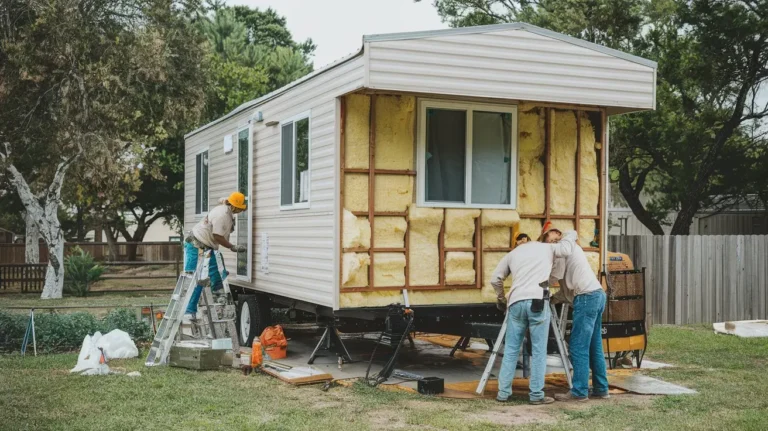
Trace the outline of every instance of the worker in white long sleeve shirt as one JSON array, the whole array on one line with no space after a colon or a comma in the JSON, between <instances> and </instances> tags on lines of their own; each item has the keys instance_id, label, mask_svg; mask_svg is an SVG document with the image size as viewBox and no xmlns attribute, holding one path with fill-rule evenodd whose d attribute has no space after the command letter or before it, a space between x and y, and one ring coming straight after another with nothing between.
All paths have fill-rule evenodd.
<instances>
[{"instance_id":1,"label":"worker in white long sleeve shirt","mask_svg":"<svg viewBox=\"0 0 768 431\"><path fill-rule=\"evenodd\" d=\"M560 280L560 287L573 295L573 324L570 338L569 349L574 372L572 389L568 393L554 395L556 400L563 401L587 401L589 394L589 374L592 369L593 398L608 398L608 382L602 342L602 316L606 302L606 296L598 279L589 263L583 250L577 245L569 256L557 259L551 276ZM545 234L544 242L555 243L561 239L560 231L554 230ZM565 297L569 299L570 295L566 293Z\"/></svg>"},{"instance_id":2,"label":"worker in white long sleeve shirt","mask_svg":"<svg viewBox=\"0 0 768 431\"><path fill-rule=\"evenodd\" d=\"M577 235L574 230L566 233L562 241L556 244L533 242L522 244L504 257L494 271L491 283L495 290L500 308L504 308L508 303L507 314L507 329L504 354L499 379L499 388L497 401L504 402L511 396L513 380L519 353L526 329L530 331L532 353L529 401L533 404L548 404L555 401L550 397L545 397L543 392L550 314L548 298L544 298L544 289L539 285L549 279L555 257L568 257L574 248ZM504 295L503 284L507 276L512 276L512 286L508 297Z\"/></svg>"}]
</instances>

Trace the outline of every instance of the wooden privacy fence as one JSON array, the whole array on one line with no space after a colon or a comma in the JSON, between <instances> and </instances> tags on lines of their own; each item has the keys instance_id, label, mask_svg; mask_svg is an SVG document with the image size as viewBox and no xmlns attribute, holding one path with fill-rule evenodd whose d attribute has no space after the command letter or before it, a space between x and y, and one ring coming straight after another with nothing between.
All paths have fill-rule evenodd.
<instances>
[{"instance_id":1,"label":"wooden privacy fence","mask_svg":"<svg viewBox=\"0 0 768 431\"><path fill-rule=\"evenodd\" d=\"M117 242L115 246L115 261L128 261L130 257L135 257L135 261L173 261L183 258L181 242ZM74 247L79 247L93 256L96 261L104 261L109 259L109 248L107 242L75 242L65 244L65 256L69 254ZM0 264L25 264L25 244L0 244ZM46 245L41 243L39 247L40 255L40 263L47 263L48 259Z\"/></svg>"},{"instance_id":2,"label":"wooden privacy fence","mask_svg":"<svg viewBox=\"0 0 768 431\"><path fill-rule=\"evenodd\" d=\"M637 268L646 267L646 308L648 321L657 324L677 324L710 323L721 321L764 319L768 318L768 236L747 236L743 235L721 236L609 236L609 250L628 254Z\"/></svg>"},{"instance_id":3,"label":"wooden privacy fence","mask_svg":"<svg viewBox=\"0 0 768 431\"><path fill-rule=\"evenodd\" d=\"M0 292L16 292L27 293L42 292L44 285L48 264L0 264ZM155 275L148 275L140 273L133 273L126 275L108 273L100 277L98 281L115 280L173 279L178 279L181 271L182 261L178 258L173 261L131 262L100 262L99 265L109 267L140 267L173 266L175 274ZM132 290L120 289L121 292L127 292ZM67 280L65 276L65 290Z\"/></svg>"}]
</instances>

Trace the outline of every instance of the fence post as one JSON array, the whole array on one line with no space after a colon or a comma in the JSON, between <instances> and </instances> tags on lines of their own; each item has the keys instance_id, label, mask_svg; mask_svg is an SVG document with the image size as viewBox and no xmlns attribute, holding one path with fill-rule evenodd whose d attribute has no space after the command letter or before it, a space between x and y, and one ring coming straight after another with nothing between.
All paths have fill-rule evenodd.
<instances>
[{"instance_id":1,"label":"fence post","mask_svg":"<svg viewBox=\"0 0 768 431\"><path fill-rule=\"evenodd\" d=\"M175 253L175 263L176 277L177 281L180 275L180 263L179 254L177 253Z\"/></svg>"}]
</instances>

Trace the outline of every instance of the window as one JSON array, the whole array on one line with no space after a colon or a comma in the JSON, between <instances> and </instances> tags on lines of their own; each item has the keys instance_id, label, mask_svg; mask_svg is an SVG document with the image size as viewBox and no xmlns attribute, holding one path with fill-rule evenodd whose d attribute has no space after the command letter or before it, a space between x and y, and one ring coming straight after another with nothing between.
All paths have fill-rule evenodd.
<instances>
[{"instance_id":1,"label":"window","mask_svg":"<svg viewBox=\"0 0 768 431\"><path fill-rule=\"evenodd\" d=\"M196 155L195 180L195 214L202 214L208 212L208 179L209 163L208 150L206 149Z\"/></svg>"},{"instance_id":2,"label":"window","mask_svg":"<svg viewBox=\"0 0 768 431\"><path fill-rule=\"evenodd\" d=\"M306 113L281 123L281 209L309 208L310 174L309 154L310 146L310 139L309 134L310 124L309 113Z\"/></svg>"},{"instance_id":3,"label":"window","mask_svg":"<svg viewBox=\"0 0 768 431\"><path fill-rule=\"evenodd\" d=\"M515 106L492 105L422 100L419 104L419 140L418 144L419 204L423 206L493 208L515 208L516 204L517 128L517 112Z\"/></svg>"},{"instance_id":4,"label":"window","mask_svg":"<svg viewBox=\"0 0 768 431\"><path fill-rule=\"evenodd\" d=\"M250 192L252 179L250 165L251 156L250 141L250 128L244 128L237 133L237 141L238 191L245 195L248 206L247 210L237 214L236 225L237 245L247 245L247 250L237 254L237 258L236 273L239 278L250 280L250 258L251 254L250 250L251 246L250 235L251 230L250 217L251 213Z\"/></svg>"}]
</instances>

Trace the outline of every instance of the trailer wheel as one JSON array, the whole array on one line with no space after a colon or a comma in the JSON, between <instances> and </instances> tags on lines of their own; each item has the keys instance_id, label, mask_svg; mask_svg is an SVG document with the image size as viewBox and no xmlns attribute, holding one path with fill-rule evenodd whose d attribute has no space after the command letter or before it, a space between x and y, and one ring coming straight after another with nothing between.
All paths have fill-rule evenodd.
<instances>
[{"instance_id":1,"label":"trailer wheel","mask_svg":"<svg viewBox=\"0 0 768 431\"><path fill-rule=\"evenodd\" d=\"M269 324L270 311L267 297L252 295L241 295L238 296L237 319L237 327L241 345L245 347L250 347L254 338L260 334Z\"/></svg>"}]
</instances>

